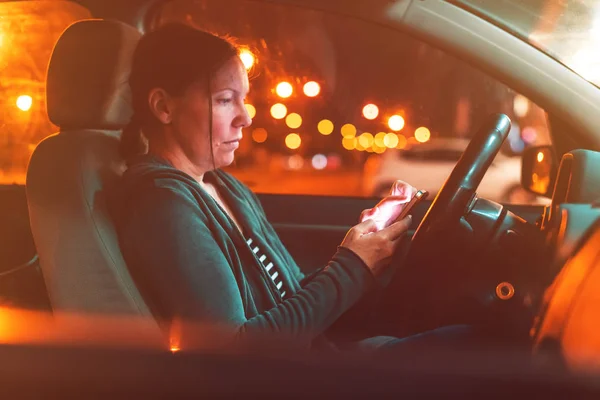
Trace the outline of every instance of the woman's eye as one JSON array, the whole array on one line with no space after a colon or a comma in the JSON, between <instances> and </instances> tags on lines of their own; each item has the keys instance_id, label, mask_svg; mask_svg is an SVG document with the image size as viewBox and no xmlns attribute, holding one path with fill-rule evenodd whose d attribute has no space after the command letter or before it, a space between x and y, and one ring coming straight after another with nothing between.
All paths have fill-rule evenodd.
<instances>
[{"instance_id":1,"label":"woman's eye","mask_svg":"<svg viewBox=\"0 0 600 400\"><path fill-rule=\"evenodd\" d=\"M218 99L218 103L221 104L228 104L232 102L232 99L230 98L221 98L223 99Z\"/></svg>"}]
</instances>

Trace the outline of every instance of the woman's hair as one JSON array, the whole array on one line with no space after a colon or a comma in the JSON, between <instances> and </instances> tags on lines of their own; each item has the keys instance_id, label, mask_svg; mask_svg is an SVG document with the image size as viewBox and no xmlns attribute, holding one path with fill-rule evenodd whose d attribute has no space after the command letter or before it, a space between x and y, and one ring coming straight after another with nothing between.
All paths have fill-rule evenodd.
<instances>
[{"instance_id":1,"label":"woman's hair","mask_svg":"<svg viewBox=\"0 0 600 400\"><path fill-rule=\"evenodd\" d=\"M120 151L125 160L137 155L144 154L148 151L147 139L141 130L157 122L148 105L148 95L153 88L161 88L174 97L182 95L189 86L200 81L206 82L209 108L209 135L211 154L212 156L212 103L210 93L210 83L215 72L234 56L239 55L239 49L231 40L181 24L171 23L162 26L144 35L140 40L134 53L129 83L131 90L133 114L130 122L122 131Z\"/></svg>"}]
</instances>

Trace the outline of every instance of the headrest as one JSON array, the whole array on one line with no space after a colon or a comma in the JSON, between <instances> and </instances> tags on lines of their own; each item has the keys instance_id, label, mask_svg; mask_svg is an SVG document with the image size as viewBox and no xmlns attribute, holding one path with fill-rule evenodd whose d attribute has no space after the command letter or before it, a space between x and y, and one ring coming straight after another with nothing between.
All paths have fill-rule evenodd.
<instances>
[{"instance_id":1,"label":"headrest","mask_svg":"<svg viewBox=\"0 0 600 400\"><path fill-rule=\"evenodd\" d=\"M48 114L51 121L63 131L69 129L120 129L128 123L132 113L130 102L130 93L128 81L133 53L141 35L135 28L117 21L95 20L83 20L70 25L62 34L55 46L49 64L46 89Z\"/></svg>"}]
</instances>

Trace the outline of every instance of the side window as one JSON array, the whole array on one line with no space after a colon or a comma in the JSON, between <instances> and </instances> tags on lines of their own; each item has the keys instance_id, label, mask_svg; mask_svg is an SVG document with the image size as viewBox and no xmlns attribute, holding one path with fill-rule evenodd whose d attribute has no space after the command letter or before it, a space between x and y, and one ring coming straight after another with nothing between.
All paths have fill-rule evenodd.
<instances>
[{"instance_id":1,"label":"side window","mask_svg":"<svg viewBox=\"0 0 600 400\"><path fill-rule=\"evenodd\" d=\"M47 116L45 100L45 84L47 67L55 42L66 27L75 21L92 17L88 10L71 1L9 1L0 3L0 180L0 184L25 183L26 168L31 154L37 143L58 129L51 124Z\"/></svg>"},{"instance_id":2,"label":"side window","mask_svg":"<svg viewBox=\"0 0 600 400\"><path fill-rule=\"evenodd\" d=\"M246 102L254 123L246 132L236 155L236 163L227 169L257 192L297 194L363 196L383 196L394 180L402 179L435 195L444 182L478 126L490 113L507 113L514 123L510 137L478 191L482 197L501 202L533 202L537 200L520 189L520 154L527 146L550 142L545 112L527 99L458 59L397 31L337 15L267 2L240 0L175 0L164 4L157 19L159 24L176 21L221 34L234 36L249 49L241 55L251 74L251 92Z\"/></svg>"}]
</instances>

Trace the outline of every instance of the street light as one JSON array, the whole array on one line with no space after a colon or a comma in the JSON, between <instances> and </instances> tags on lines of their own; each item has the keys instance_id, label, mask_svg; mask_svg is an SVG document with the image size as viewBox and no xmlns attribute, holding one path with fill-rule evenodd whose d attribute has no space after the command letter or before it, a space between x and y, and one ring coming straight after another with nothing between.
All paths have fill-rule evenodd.
<instances>
[{"instance_id":1,"label":"street light","mask_svg":"<svg viewBox=\"0 0 600 400\"><path fill-rule=\"evenodd\" d=\"M19 109L23 111L28 111L31 109L33 101L32 97L28 95L22 95L17 98L16 104Z\"/></svg>"},{"instance_id":2,"label":"street light","mask_svg":"<svg viewBox=\"0 0 600 400\"><path fill-rule=\"evenodd\" d=\"M242 50L239 56L246 70L250 70L253 66L255 62L255 56L248 50Z\"/></svg>"},{"instance_id":3,"label":"street light","mask_svg":"<svg viewBox=\"0 0 600 400\"><path fill-rule=\"evenodd\" d=\"M276 87L276 92L279 97L284 98L289 98L293 93L293 86L288 82L283 81L285 82L280 82Z\"/></svg>"},{"instance_id":4,"label":"street light","mask_svg":"<svg viewBox=\"0 0 600 400\"><path fill-rule=\"evenodd\" d=\"M304 86L304 92L306 96L311 97L315 97L319 95L321 90L320 86L317 82L313 81L309 81L311 82L307 82Z\"/></svg>"},{"instance_id":5,"label":"street light","mask_svg":"<svg viewBox=\"0 0 600 400\"><path fill-rule=\"evenodd\" d=\"M379 114L379 108L374 104L368 104L364 106L363 111L363 116L367 119L372 120L376 119Z\"/></svg>"}]
</instances>

